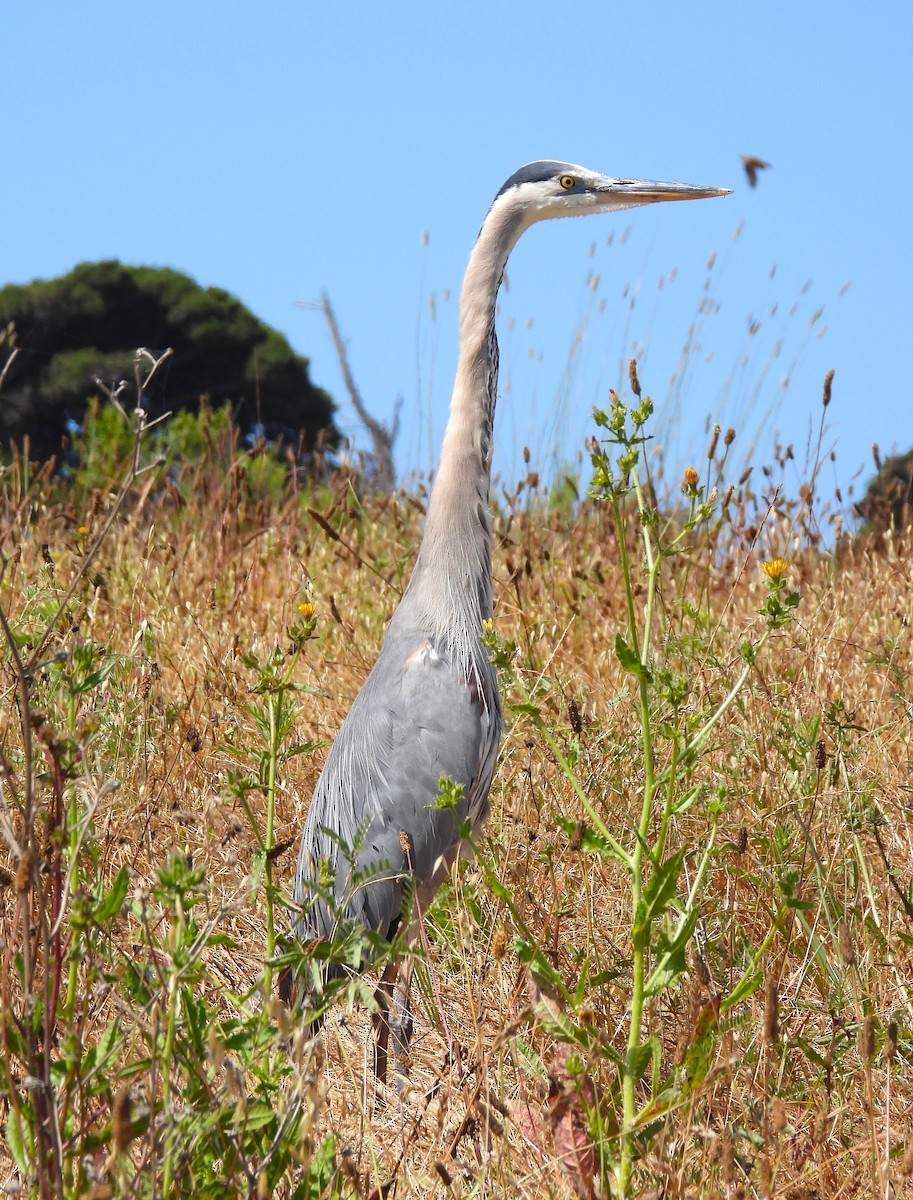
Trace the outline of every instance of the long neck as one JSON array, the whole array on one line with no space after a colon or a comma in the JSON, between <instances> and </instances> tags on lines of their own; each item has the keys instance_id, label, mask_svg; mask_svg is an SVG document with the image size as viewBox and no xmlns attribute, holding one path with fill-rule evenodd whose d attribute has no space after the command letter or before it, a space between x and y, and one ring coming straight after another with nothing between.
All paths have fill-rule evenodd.
<instances>
[{"instance_id":1,"label":"long neck","mask_svg":"<svg viewBox=\"0 0 913 1200\"><path fill-rule=\"evenodd\" d=\"M450 411L412 586L418 590L427 622L442 634L476 632L492 612L491 543L489 508L493 426L498 380L498 348L495 330L496 299L506 261L523 228L522 215L505 203L496 203L489 212L470 258L461 292L459 329L460 349Z\"/></svg>"}]
</instances>

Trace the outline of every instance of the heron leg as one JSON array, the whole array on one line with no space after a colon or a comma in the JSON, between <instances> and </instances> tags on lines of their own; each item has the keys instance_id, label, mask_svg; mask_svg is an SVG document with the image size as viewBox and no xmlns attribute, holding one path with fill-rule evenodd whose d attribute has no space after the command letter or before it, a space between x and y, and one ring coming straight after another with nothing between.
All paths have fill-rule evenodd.
<instances>
[{"instance_id":1,"label":"heron leg","mask_svg":"<svg viewBox=\"0 0 913 1200\"><path fill-rule=\"evenodd\" d=\"M409 1047L413 1030L413 1016L411 1008L411 986L414 967L414 959L411 954L397 962L391 1004L390 1025L393 1036L393 1054L396 1086L399 1090L408 1074L409 1064Z\"/></svg>"},{"instance_id":2,"label":"heron leg","mask_svg":"<svg viewBox=\"0 0 913 1200\"><path fill-rule=\"evenodd\" d=\"M399 964L394 958L387 965L380 979L375 995L376 1010L372 1015L372 1020L374 1047L374 1072L376 1080L382 1084L386 1084L388 1064L388 1047L391 1024L390 1019L395 982Z\"/></svg>"}]
</instances>

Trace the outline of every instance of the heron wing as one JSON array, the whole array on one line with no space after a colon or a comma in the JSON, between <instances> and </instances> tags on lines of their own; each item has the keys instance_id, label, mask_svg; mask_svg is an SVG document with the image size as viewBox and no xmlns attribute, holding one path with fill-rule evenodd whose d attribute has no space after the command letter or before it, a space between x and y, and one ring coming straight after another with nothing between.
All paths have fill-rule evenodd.
<instances>
[{"instance_id":1,"label":"heron wing","mask_svg":"<svg viewBox=\"0 0 913 1200\"><path fill-rule=\"evenodd\" d=\"M468 818L474 827L484 821L502 723L494 672L484 655L478 664L459 664L454 653L418 632L391 629L380 655L343 723L315 789L302 838L294 888L296 901L306 905L318 876L332 886L337 912L318 899L300 921L301 934L330 936L340 918L388 933L401 918L405 880L413 873L420 893L431 894L460 848L460 823ZM463 795L454 812L436 806L442 776L463 787Z\"/></svg>"}]
</instances>

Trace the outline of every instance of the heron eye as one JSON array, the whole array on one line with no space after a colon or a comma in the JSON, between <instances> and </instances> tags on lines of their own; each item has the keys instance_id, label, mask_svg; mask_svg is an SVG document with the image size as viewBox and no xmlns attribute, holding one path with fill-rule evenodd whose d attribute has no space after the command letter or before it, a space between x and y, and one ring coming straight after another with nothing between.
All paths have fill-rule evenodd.
<instances>
[{"instance_id":1,"label":"heron eye","mask_svg":"<svg viewBox=\"0 0 913 1200\"><path fill-rule=\"evenodd\" d=\"M574 177L570 175L564 175L560 177L560 184L563 189L567 190L571 189L576 185L576 181Z\"/></svg>"}]
</instances>

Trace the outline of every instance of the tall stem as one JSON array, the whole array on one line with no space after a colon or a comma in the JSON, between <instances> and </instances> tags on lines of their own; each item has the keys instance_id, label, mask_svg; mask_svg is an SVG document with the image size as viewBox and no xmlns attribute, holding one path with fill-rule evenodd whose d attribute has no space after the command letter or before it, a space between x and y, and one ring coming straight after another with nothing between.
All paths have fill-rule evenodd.
<instances>
[{"instance_id":1,"label":"tall stem","mask_svg":"<svg viewBox=\"0 0 913 1200\"><path fill-rule=\"evenodd\" d=\"M275 691L268 695L269 735L267 793L267 808L264 850L265 858L266 943L264 982L264 995L268 1001L272 990L272 959L275 948L275 940L272 871L272 852L273 848L277 766L279 747L279 732L278 709L282 702L283 692Z\"/></svg>"}]
</instances>

